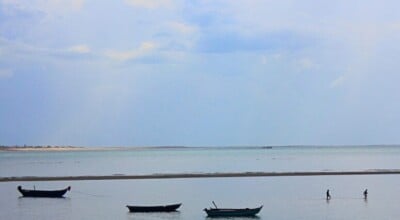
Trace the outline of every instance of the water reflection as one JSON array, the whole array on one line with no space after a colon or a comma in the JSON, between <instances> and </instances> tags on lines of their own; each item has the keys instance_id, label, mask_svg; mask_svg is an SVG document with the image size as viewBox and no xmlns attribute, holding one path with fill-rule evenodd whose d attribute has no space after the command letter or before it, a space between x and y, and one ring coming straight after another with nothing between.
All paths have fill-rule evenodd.
<instances>
[{"instance_id":1,"label":"water reflection","mask_svg":"<svg viewBox=\"0 0 400 220\"><path fill-rule=\"evenodd\" d=\"M67 219L72 218L72 200L69 198L45 198L25 197L19 196L16 202L16 207L18 211L16 219L56 219L60 217L58 216L63 216L62 219Z\"/></svg>"},{"instance_id":2,"label":"water reflection","mask_svg":"<svg viewBox=\"0 0 400 220\"><path fill-rule=\"evenodd\" d=\"M222 219L237 220L241 220L256 219L262 219L261 217L257 216L250 216L246 217L206 217L205 219L211 220L214 219L218 219L218 220Z\"/></svg>"},{"instance_id":3,"label":"water reflection","mask_svg":"<svg viewBox=\"0 0 400 220\"><path fill-rule=\"evenodd\" d=\"M137 219L156 220L177 220L182 219L180 211L176 211L174 212L146 212L148 213L142 212L138 212L132 213L134 212L128 212L127 215L127 219L131 220L133 219Z\"/></svg>"},{"instance_id":4,"label":"water reflection","mask_svg":"<svg viewBox=\"0 0 400 220\"><path fill-rule=\"evenodd\" d=\"M32 202L45 203L50 203L54 204L55 201L66 201L70 202L71 198L67 197L29 197L19 196L18 199L18 205L24 205L28 204Z\"/></svg>"}]
</instances>

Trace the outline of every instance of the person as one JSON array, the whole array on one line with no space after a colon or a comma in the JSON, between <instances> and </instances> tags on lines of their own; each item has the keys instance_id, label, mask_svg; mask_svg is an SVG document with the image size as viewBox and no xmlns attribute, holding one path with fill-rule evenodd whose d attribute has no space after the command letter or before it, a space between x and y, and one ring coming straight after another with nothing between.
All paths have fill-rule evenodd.
<instances>
[{"instance_id":1,"label":"person","mask_svg":"<svg viewBox=\"0 0 400 220\"><path fill-rule=\"evenodd\" d=\"M364 197L364 199L367 199L368 192L366 188L363 193Z\"/></svg>"},{"instance_id":2,"label":"person","mask_svg":"<svg viewBox=\"0 0 400 220\"><path fill-rule=\"evenodd\" d=\"M326 199L329 200L331 199L330 191L329 188L326 192Z\"/></svg>"}]
</instances>

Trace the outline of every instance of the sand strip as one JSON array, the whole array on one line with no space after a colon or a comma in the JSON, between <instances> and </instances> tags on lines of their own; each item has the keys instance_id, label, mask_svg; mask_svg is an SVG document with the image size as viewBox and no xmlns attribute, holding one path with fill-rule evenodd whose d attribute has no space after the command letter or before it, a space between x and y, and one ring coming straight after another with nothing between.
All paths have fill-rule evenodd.
<instances>
[{"instance_id":1,"label":"sand strip","mask_svg":"<svg viewBox=\"0 0 400 220\"><path fill-rule=\"evenodd\" d=\"M400 170L369 170L365 171L328 171L306 172L252 172L230 173L188 173L166 174L137 175L114 175L92 176L33 176L11 177L0 177L0 182L32 181L65 181L88 180L124 180L157 179L166 179L189 178L216 178L239 177L269 177L292 176L315 176L338 175L369 175L400 174Z\"/></svg>"}]
</instances>

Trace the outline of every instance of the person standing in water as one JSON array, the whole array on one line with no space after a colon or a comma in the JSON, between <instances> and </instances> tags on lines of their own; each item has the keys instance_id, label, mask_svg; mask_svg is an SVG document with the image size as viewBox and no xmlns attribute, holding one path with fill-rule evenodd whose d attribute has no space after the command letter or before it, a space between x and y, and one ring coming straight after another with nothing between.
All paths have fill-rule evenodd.
<instances>
[{"instance_id":1,"label":"person standing in water","mask_svg":"<svg viewBox=\"0 0 400 220\"><path fill-rule=\"evenodd\" d=\"M326 191L326 199L329 200L331 199L331 197L329 189Z\"/></svg>"},{"instance_id":2,"label":"person standing in water","mask_svg":"<svg viewBox=\"0 0 400 220\"><path fill-rule=\"evenodd\" d=\"M367 199L368 194L368 190L366 188L363 193L364 197L364 199Z\"/></svg>"}]
</instances>

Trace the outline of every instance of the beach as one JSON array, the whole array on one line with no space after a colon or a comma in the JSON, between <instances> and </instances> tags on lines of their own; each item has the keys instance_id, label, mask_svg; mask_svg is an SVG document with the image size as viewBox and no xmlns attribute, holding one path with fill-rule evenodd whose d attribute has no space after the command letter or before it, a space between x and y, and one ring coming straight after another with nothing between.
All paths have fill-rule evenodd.
<instances>
[{"instance_id":1,"label":"beach","mask_svg":"<svg viewBox=\"0 0 400 220\"><path fill-rule=\"evenodd\" d=\"M161 174L139 175L114 175L92 176L33 176L11 177L0 177L0 182L12 182L35 181L71 181L94 180L134 180L157 179L177 179L200 178L219 178L258 177L266 177L297 176L333 176L356 175L393 175L400 174L400 170L370 170L368 171L342 171L340 172L336 171L328 172L330 171L320 172L256 172L234 173L199 173Z\"/></svg>"}]
</instances>

